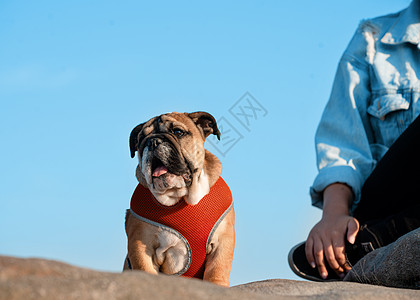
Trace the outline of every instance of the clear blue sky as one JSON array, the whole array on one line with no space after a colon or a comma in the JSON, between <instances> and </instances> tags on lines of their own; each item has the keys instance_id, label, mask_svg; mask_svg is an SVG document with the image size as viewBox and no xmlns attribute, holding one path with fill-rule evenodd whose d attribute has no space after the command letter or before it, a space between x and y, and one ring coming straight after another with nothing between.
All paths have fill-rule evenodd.
<instances>
[{"instance_id":1,"label":"clear blue sky","mask_svg":"<svg viewBox=\"0 0 420 300\"><path fill-rule=\"evenodd\" d=\"M136 160L129 157L128 136L134 126L156 115L169 111L190 112L200 110L208 111L221 121L226 132L224 144L205 143L223 162L223 176L231 188L235 200L237 240L231 279L233 285L252 281L275 278L298 279L288 268L287 253L293 245L305 239L311 227L320 217L320 210L310 206L308 191L316 172L313 136L329 94L338 61L360 20L401 10L409 5L409 0L297 1L23 1L0 0L0 254L55 259L94 269L120 272L126 252L126 238L124 230L124 215L137 182L134 175ZM240 98L247 92L253 96L261 109L245 128L235 116L251 97Z\"/></svg>"}]
</instances>

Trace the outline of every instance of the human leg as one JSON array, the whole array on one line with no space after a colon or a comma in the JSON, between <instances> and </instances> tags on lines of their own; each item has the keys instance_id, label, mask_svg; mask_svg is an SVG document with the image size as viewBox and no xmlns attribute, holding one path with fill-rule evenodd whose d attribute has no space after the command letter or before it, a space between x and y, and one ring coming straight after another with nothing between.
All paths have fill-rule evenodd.
<instances>
[{"instance_id":1,"label":"human leg","mask_svg":"<svg viewBox=\"0 0 420 300\"><path fill-rule=\"evenodd\" d=\"M395 142L380 161L363 186L361 200L353 216L360 221L361 226L354 245L347 244L346 251L352 265L365 255L373 250L387 245L395 241L402 236L420 227L420 191L419 187L420 179L420 118L419 116Z\"/></svg>"},{"instance_id":2,"label":"human leg","mask_svg":"<svg viewBox=\"0 0 420 300\"><path fill-rule=\"evenodd\" d=\"M363 257L351 270L344 279L344 281L350 281L401 288L409 288L420 289L420 227L401 237L394 242L371 253Z\"/></svg>"},{"instance_id":3,"label":"human leg","mask_svg":"<svg viewBox=\"0 0 420 300\"><path fill-rule=\"evenodd\" d=\"M362 187L361 200L353 215L360 221L363 222L371 220L379 220L398 213L420 204L420 191L419 187L420 179L420 115L401 135L394 143L377 165Z\"/></svg>"}]
</instances>

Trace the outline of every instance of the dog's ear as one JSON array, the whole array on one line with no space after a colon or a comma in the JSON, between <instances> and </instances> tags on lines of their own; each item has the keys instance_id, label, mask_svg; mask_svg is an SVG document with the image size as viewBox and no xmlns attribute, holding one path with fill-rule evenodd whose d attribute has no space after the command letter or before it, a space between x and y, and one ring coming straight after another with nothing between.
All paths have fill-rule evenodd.
<instances>
[{"instance_id":1,"label":"dog's ear","mask_svg":"<svg viewBox=\"0 0 420 300\"><path fill-rule=\"evenodd\" d=\"M195 112L187 114L199 128L201 128L204 134L205 139L206 138L211 134L213 134L217 136L218 140L220 140L220 136L221 134L219 130L218 129L216 121L214 117L210 114L206 112L204 112L198 111L200 112Z\"/></svg>"},{"instance_id":2,"label":"dog's ear","mask_svg":"<svg viewBox=\"0 0 420 300\"><path fill-rule=\"evenodd\" d=\"M142 129L145 123L141 123L143 124L140 124L133 129L130 135L129 142L130 151L131 155L131 158L134 158L135 154L136 150L137 152L138 142L138 136Z\"/></svg>"}]
</instances>

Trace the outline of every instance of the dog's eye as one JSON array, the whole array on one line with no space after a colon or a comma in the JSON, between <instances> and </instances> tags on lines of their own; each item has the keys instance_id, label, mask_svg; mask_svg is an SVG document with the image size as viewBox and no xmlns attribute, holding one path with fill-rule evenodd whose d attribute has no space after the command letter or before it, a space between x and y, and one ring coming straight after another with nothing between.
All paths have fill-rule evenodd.
<instances>
[{"instance_id":1,"label":"dog's eye","mask_svg":"<svg viewBox=\"0 0 420 300\"><path fill-rule=\"evenodd\" d=\"M181 137L185 135L185 132L182 130L178 128L174 128L172 131L173 134L178 137Z\"/></svg>"}]
</instances>

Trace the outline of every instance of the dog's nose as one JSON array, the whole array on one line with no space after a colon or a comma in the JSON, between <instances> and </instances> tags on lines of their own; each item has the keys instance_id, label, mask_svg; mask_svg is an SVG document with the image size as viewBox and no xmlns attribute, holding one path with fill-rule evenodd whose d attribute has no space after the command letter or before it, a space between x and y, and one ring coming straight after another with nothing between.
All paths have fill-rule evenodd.
<instances>
[{"instance_id":1,"label":"dog's nose","mask_svg":"<svg viewBox=\"0 0 420 300\"><path fill-rule=\"evenodd\" d=\"M153 138L148 141L148 145L151 150L153 150L157 148L162 142L162 140L158 138Z\"/></svg>"}]
</instances>

